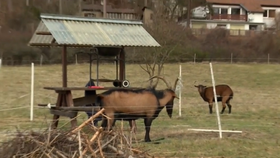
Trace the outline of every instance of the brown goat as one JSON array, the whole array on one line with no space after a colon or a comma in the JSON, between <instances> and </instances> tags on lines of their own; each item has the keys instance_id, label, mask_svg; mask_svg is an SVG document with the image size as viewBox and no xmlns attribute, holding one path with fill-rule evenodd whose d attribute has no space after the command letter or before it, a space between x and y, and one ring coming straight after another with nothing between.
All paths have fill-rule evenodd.
<instances>
[{"instance_id":1,"label":"brown goat","mask_svg":"<svg viewBox=\"0 0 280 158\"><path fill-rule=\"evenodd\" d=\"M231 113L231 107L230 101L233 97L233 92L231 88L227 85L216 85L215 88L218 102L222 102L222 107L221 114L223 114L226 107L226 105L227 105L229 109L229 113ZM198 91L200 95L203 99L205 101L209 103L209 108L210 114L212 114L212 110L213 102L215 102L213 89L212 85L211 87L207 87L203 85L199 85L197 86L195 85L196 88L198 88Z\"/></svg>"},{"instance_id":2,"label":"brown goat","mask_svg":"<svg viewBox=\"0 0 280 158\"><path fill-rule=\"evenodd\" d=\"M144 122L146 131L145 136L145 142L151 142L149 134L151 125L153 120L158 116L161 110L165 107L170 118L172 117L173 107L173 100L177 97L173 89L169 89L161 90L157 90L153 87L154 88L146 88L134 90L132 89L115 89L109 90L105 92L97 97L96 104L100 106L105 109L105 115L111 119L103 119L102 126L106 128L107 125L108 130L111 130L112 125L115 119L135 120L139 118L144 118Z\"/></svg>"}]
</instances>

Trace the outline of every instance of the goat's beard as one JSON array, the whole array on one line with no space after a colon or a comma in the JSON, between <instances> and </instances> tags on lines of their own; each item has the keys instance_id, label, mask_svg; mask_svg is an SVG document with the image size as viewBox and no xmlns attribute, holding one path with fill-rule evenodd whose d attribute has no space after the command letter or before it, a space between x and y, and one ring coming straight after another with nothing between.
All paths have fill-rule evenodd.
<instances>
[{"instance_id":1,"label":"goat's beard","mask_svg":"<svg viewBox=\"0 0 280 158\"><path fill-rule=\"evenodd\" d=\"M172 118L173 108L173 103L172 105L168 104L170 105L166 105L166 111L169 117Z\"/></svg>"}]
</instances>

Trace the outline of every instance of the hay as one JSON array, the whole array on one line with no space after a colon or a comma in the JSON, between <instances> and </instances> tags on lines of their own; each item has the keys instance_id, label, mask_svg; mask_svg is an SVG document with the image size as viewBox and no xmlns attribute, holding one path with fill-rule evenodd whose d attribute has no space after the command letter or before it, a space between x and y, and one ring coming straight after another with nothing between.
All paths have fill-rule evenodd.
<instances>
[{"instance_id":1,"label":"hay","mask_svg":"<svg viewBox=\"0 0 280 158\"><path fill-rule=\"evenodd\" d=\"M132 134L126 136L122 130L117 130L108 132L103 130L102 127L97 128L88 124L90 122L87 120L74 130L67 131L59 130L46 130L42 132L24 132L18 131L16 136L10 140L3 143L0 147L0 157L11 158L55 158L76 158L99 157L121 157L141 158L152 157L147 153L140 150L132 147ZM88 127L90 128L83 128Z\"/></svg>"}]
</instances>

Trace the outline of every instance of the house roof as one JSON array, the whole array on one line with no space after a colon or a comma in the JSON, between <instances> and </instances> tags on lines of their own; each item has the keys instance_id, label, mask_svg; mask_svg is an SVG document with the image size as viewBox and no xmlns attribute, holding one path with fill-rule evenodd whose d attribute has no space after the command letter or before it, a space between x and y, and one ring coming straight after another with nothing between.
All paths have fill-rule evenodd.
<instances>
[{"instance_id":1,"label":"house roof","mask_svg":"<svg viewBox=\"0 0 280 158\"><path fill-rule=\"evenodd\" d=\"M280 7L280 0L205 0L209 3L222 4L229 4L240 5L246 9L247 11L254 12L263 12L262 6L275 6Z\"/></svg>"},{"instance_id":2,"label":"house roof","mask_svg":"<svg viewBox=\"0 0 280 158\"><path fill-rule=\"evenodd\" d=\"M38 26L34 34L29 43L30 46L60 46L65 45L71 47L90 47L94 46L117 47L123 46L130 47L159 47L160 45L143 27L143 23L140 21L118 20L90 18L80 17L64 16L48 14L41 14L41 22Z\"/></svg>"}]
</instances>

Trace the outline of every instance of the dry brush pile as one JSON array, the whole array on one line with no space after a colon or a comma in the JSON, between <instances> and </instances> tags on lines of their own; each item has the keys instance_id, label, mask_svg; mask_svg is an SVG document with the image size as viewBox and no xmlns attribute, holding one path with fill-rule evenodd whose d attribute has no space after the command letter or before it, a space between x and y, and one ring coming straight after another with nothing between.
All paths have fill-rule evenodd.
<instances>
[{"instance_id":1,"label":"dry brush pile","mask_svg":"<svg viewBox=\"0 0 280 158\"><path fill-rule=\"evenodd\" d=\"M147 153L140 150L132 147L132 139L133 135L132 133L127 135L121 130L116 130L108 132L102 129L102 127L98 128L91 126L87 126L91 121L100 114L94 115L89 119L73 130L68 131L56 130L47 130L43 132L34 132L32 131L27 133L18 131L18 133L15 137L8 141L3 143L0 148L0 157L11 158L32 158L36 157L45 158L77 158L100 157L123 157L136 158L152 157ZM91 127L86 129L85 127Z\"/></svg>"}]
</instances>

